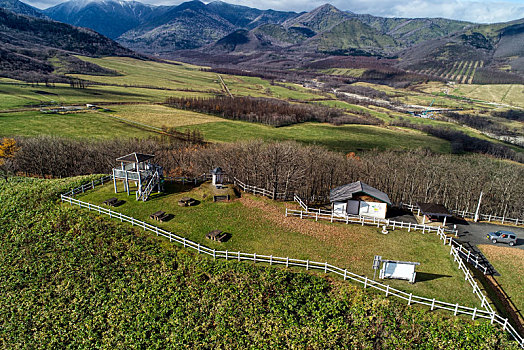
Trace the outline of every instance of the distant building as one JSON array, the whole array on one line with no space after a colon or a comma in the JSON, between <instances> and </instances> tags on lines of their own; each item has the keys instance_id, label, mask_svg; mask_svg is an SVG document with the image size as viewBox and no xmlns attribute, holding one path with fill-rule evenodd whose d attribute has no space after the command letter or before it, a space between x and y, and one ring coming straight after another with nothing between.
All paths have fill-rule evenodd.
<instances>
[{"instance_id":1,"label":"distant building","mask_svg":"<svg viewBox=\"0 0 524 350\"><path fill-rule=\"evenodd\" d=\"M387 206L392 204L387 194L372 187L360 181L352 183L335 188L330 191L330 200L334 214L344 216L348 214L357 215L368 216L380 218L386 218Z\"/></svg>"}]
</instances>

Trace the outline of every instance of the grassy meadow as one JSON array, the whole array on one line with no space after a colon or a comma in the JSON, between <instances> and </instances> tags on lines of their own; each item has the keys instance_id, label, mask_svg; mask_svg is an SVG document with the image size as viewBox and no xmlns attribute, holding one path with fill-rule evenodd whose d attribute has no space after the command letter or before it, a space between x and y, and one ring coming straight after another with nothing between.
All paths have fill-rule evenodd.
<instances>
[{"instance_id":1,"label":"grassy meadow","mask_svg":"<svg viewBox=\"0 0 524 350\"><path fill-rule=\"evenodd\" d=\"M415 131L403 128L351 125L338 126L316 123L307 123L278 128L259 124L228 120L204 114L173 109L160 105L169 96L210 97L224 92L217 73L204 71L202 67L181 63L166 63L145 61L122 57L89 58L79 56L80 58L118 72L117 76L72 75L96 83L84 89L74 89L65 84L55 84L51 86L29 84L9 79L0 79L0 111L21 108L31 111L0 113L1 136L32 136L40 134L54 135L60 132L63 136L77 138L109 138L113 135L126 138L132 136L147 137L155 135L146 126L146 132L138 123L154 127L175 127L180 130L199 129L208 141L221 142L255 139L278 140L296 140L304 143L321 145L333 150L344 152L368 150L428 148L441 154L452 151L449 142ZM414 123L425 123L452 128L483 139L490 139L477 131L458 124L411 117L379 107L357 105L337 100L334 95L322 93L291 83L272 83L259 78L220 74L234 96L270 97L292 101L305 101L344 109L348 112L366 112L386 122L402 117ZM386 92L390 97L406 103L429 105L435 97L434 107L465 107L464 101L429 94L441 89L441 85L433 84L430 91L422 92L366 83L356 83ZM80 113L67 119L61 115L51 116L38 113L38 105L81 105L87 103L104 105L109 111L101 113ZM477 108L468 104L467 108Z\"/></svg>"},{"instance_id":2,"label":"grassy meadow","mask_svg":"<svg viewBox=\"0 0 524 350\"><path fill-rule=\"evenodd\" d=\"M500 284L504 290L511 298L513 302L520 311L524 310L524 295L523 291L524 281L524 276L521 271L524 271L524 251L520 249L516 249L498 245L480 245L479 247L481 251L500 274L500 276L496 276L496 279Z\"/></svg>"},{"instance_id":3,"label":"grassy meadow","mask_svg":"<svg viewBox=\"0 0 524 350\"><path fill-rule=\"evenodd\" d=\"M119 193L115 194L112 184L104 185L77 198L100 206L104 200L115 196L126 203L113 210L146 221L209 247L224 250L245 252L313 260L322 262L326 261L362 275L373 276L371 265L374 255L381 255L390 259L421 262L421 267L417 268L419 279L414 285L404 281L388 280L387 283L397 288L420 295L450 302L479 307L479 301L473 294L470 287L450 257L448 247L443 245L436 235L396 230L385 236L376 227L320 222L284 217L285 207L294 207L294 203L281 203L243 193L241 198L228 202L214 203L209 195L208 183L196 188L169 183L165 193L155 194L146 202L137 202L133 195L128 197L119 183ZM231 234L231 239L223 243L217 243L205 239L205 233L218 228ZM149 215L160 210L175 215L172 220L162 223L150 219ZM193 197L201 203L193 207L178 207L177 202L183 197Z\"/></svg>"}]
</instances>

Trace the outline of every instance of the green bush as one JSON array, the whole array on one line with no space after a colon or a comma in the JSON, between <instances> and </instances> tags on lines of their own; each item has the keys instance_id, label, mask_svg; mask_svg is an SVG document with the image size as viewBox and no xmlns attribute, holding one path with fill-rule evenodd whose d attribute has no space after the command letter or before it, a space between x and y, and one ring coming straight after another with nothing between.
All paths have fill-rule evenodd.
<instances>
[{"instance_id":1,"label":"green bush","mask_svg":"<svg viewBox=\"0 0 524 350\"><path fill-rule=\"evenodd\" d=\"M516 348L507 338L506 334L485 322L476 322L442 315L370 294L349 284L304 273L231 261L217 261L194 254L148 234L58 202L57 194L76 185L87 178L76 178L65 180L26 180L0 183L0 348L308 348L378 348L473 349Z\"/></svg>"}]
</instances>

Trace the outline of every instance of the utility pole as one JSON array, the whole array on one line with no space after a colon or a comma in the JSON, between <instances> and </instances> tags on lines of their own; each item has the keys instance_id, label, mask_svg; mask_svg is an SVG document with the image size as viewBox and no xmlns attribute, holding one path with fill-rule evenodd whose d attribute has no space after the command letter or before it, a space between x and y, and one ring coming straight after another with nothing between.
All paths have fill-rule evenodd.
<instances>
[{"instance_id":1,"label":"utility pole","mask_svg":"<svg viewBox=\"0 0 524 350\"><path fill-rule=\"evenodd\" d=\"M481 191L478 202L477 208L475 213L474 220L476 222L478 222L479 218L479 212L482 198L483 194L483 192Z\"/></svg>"}]
</instances>

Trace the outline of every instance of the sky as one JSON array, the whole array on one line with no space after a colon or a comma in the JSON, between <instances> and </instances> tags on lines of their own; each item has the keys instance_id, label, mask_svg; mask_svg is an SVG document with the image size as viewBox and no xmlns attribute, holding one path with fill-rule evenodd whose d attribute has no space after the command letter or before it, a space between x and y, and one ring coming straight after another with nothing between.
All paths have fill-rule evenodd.
<instances>
[{"instance_id":1,"label":"sky","mask_svg":"<svg viewBox=\"0 0 524 350\"><path fill-rule=\"evenodd\" d=\"M347 10L357 13L363 13L387 17L439 17L483 23L503 22L517 19L524 18L524 0L333 0L329 1L324 0L227 0L224 2L263 9L269 9L302 12L300 11L309 11L328 2L341 10ZM38 8L46 8L65 1L63 0L21 0ZM184 0L136 0L155 5L177 5Z\"/></svg>"}]
</instances>

